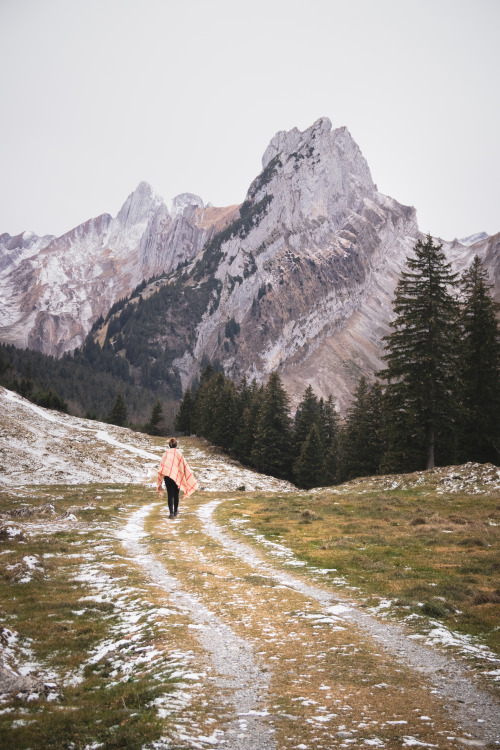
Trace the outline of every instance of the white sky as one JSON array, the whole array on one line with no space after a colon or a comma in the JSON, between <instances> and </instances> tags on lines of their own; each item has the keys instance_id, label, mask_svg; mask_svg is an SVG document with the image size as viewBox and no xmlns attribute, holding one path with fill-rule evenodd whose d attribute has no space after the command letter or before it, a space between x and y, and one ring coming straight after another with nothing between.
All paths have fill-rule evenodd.
<instances>
[{"instance_id":1,"label":"white sky","mask_svg":"<svg viewBox=\"0 0 500 750\"><path fill-rule=\"evenodd\" d=\"M500 231L500 0L175 0L0 0L0 231L13 235L25 230L59 235L89 218L105 212L114 214L141 180L146 180L168 202L180 192L192 192L218 206L242 202L251 182L261 169L261 156L277 130L306 129L319 117L328 116L335 127L346 125L365 156L379 189L402 203L416 206L420 229L448 240L485 230L490 234Z\"/></svg>"}]
</instances>

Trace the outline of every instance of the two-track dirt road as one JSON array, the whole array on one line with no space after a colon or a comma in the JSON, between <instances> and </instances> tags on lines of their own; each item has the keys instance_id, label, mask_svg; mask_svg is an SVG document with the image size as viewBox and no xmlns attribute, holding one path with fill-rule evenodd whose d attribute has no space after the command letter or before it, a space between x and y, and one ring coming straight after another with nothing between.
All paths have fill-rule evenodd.
<instances>
[{"instance_id":1,"label":"two-track dirt road","mask_svg":"<svg viewBox=\"0 0 500 750\"><path fill-rule=\"evenodd\" d=\"M218 523L215 516L221 501L214 493L199 492L183 504L178 519L168 520L163 503L150 503L132 514L119 535L128 554L141 568L144 575L161 587L173 604L188 613L207 661L211 692L207 697L212 731L209 742L237 750L352 747L368 746L389 747L423 746L444 748L497 744L500 739L500 712L493 699L476 687L464 664L420 643L400 626L375 619L360 607L324 571L307 568L290 554L269 558L245 527L248 542Z\"/></svg>"}]
</instances>

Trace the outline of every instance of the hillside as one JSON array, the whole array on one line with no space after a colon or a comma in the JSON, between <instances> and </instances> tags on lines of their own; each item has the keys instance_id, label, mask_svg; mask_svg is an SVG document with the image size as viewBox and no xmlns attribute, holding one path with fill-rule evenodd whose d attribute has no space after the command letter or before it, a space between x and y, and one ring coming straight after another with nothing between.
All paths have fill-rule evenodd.
<instances>
[{"instance_id":1,"label":"hillside","mask_svg":"<svg viewBox=\"0 0 500 750\"><path fill-rule=\"evenodd\" d=\"M182 440L183 450L201 489L180 505L180 517L170 522L154 485L154 474L164 447L158 439L44 410L1 389L0 582L2 608L0 630L0 746L25 750L31 747L195 748L230 747L239 750L283 750L356 746L399 747L494 747L500 736L498 701L498 568L500 473L496 467L467 465L402 476L370 478L307 493L242 468L196 440Z\"/></svg>"}]
</instances>

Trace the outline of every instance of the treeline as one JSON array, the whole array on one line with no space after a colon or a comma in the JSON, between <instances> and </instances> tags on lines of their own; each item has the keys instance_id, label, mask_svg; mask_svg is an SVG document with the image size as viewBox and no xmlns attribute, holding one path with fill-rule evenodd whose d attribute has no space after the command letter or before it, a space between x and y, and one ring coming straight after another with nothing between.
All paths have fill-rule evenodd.
<instances>
[{"instance_id":1,"label":"treeline","mask_svg":"<svg viewBox=\"0 0 500 750\"><path fill-rule=\"evenodd\" d=\"M176 430L185 434L198 434L261 472L282 478L294 480L302 486L313 486L331 481L336 439L338 418L332 399L318 400L309 387L293 424L290 414L290 400L277 373L273 373L265 386L258 386L255 380L249 384L245 378L237 386L221 372L208 365L202 373L199 384L194 393L186 389L175 423Z\"/></svg>"},{"instance_id":2,"label":"treeline","mask_svg":"<svg viewBox=\"0 0 500 750\"><path fill-rule=\"evenodd\" d=\"M326 401L317 398L308 386L293 419L290 414L290 400L277 373L273 373L265 387L242 380L238 386L211 366L205 369L196 388L185 392L175 424L177 431L202 436L257 470L293 481L302 488L335 484L356 477L379 473L406 472L469 461L500 463L500 336L497 318L498 307L492 299L485 269L477 256L459 282L447 263L441 249L430 237L417 243L395 292L393 332L385 338L385 369L378 373L379 380L371 385L362 377L343 421L338 417L332 396Z\"/></svg>"},{"instance_id":3,"label":"treeline","mask_svg":"<svg viewBox=\"0 0 500 750\"><path fill-rule=\"evenodd\" d=\"M103 349L89 336L82 347L71 354L66 354L60 359L29 349L19 349L12 345L0 344L0 384L37 404L45 407L118 424L132 424L140 426L146 423L159 396L168 403L172 398L169 388L154 390L136 386L130 373L128 363L108 349ZM122 399L126 409L125 418L123 412ZM118 410L114 407L118 399Z\"/></svg>"},{"instance_id":4,"label":"treeline","mask_svg":"<svg viewBox=\"0 0 500 750\"><path fill-rule=\"evenodd\" d=\"M244 378L238 385L208 364L195 391L186 390L175 423L175 430L185 434L195 434L206 439L258 471L291 481L304 488L336 484L356 476L375 474L379 468L381 455L380 416L382 391L380 385L368 386L365 379L361 379L353 404L346 419L341 421L331 396L326 400L316 397L311 386L307 388L292 420L290 413L290 399L284 388L279 373L272 373L266 385L258 385L255 380L250 383Z\"/></svg>"}]
</instances>

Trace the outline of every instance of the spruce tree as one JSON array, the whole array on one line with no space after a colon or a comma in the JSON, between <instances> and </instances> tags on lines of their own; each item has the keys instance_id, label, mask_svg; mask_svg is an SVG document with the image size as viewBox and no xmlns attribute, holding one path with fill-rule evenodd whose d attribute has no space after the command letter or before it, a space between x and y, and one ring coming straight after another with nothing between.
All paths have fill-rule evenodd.
<instances>
[{"instance_id":1,"label":"spruce tree","mask_svg":"<svg viewBox=\"0 0 500 750\"><path fill-rule=\"evenodd\" d=\"M292 437L291 420L289 412L290 405L289 398L283 387L279 374L274 372L270 377L264 389L262 405L259 412L255 436L255 440L251 456L252 461L258 470L264 473L281 478L289 478L291 473L291 457Z\"/></svg>"},{"instance_id":2,"label":"spruce tree","mask_svg":"<svg viewBox=\"0 0 500 750\"><path fill-rule=\"evenodd\" d=\"M303 445L310 433L313 426L315 425L320 429L322 428L321 421L321 414L318 400L313 391L310 385L306 389L303 398L298 407L295 418L294 440L296 448L295 453L299 454Z\"/></svg>"},{"instance_id":3,"label":"spruce tree","mask_svg":"<svg viewBox=\"0 0 500 750\"><path fill-rule=\"evenodd\" d=\"M186 435L191 435L193 431L192 426L193 399L191 391L188 387L185 392L179 408L179 410L175 418L174 425L175 430Z\"/></svg>"},{"instance_id":4,"label":"spruce tree","mask_svg":"<svg viewBox=\"0 0 500 750\"><path fill-rule=\"evenodd\" d=\"M222 373L218 373L213 375L208 381L200 383L200 387L197 393L197 434L209 440L210 442L217 443L217 437L218 425L216 421L216 410L224 384L224 377Z\"/></svg>"},{"instance_id":5,"label":"spruce tree","mask_svg":"<svg viewBox=\"0 0 500 750\"><path fill-rule=\"evenodd\" d=\"M230 450L233 444L237 431L238 424L237 403L237 393L234 385L230 379L218 374L211 382L213 384L212 409L212 422L206 436L211 442L226 451Z\"/></svg>"},{"instance_id":6,"label":"spruce tree","mask_svg":"<svg viewBox=\"0 0 500 750\"><path fill-rule=\"evenodd\" d=\"M500 332L496 315L500 306L491 297L487 273L478 256L475 256L469 269L465 271L461 279L460 352L459 368L461 388L461 420L460 460L465 461L492 462L498 464L500 459Z\"/></svg>"},{"instance_id":7,"label":"spruce tree","mask_svg":"<svg viewBox=\"0 0 500 750\"><path fill-rule=\"evenodd\" d=\"M217 374L210 362L203 371L198 386L194 395L191 423L193 433L202 436L206 437L206 431L210 429L212 406L211 402L213 390L210 384Z\"/></svg>"},{"instance_id":8,"label":"spruce tree","mask_svg":"<svg viewBox=\"0 0 500 750\"><path fill-rule=\"evenodd\" d=\"M330 394L326 402L321 399L319 404L320 408L320 413L324 443L326 449L330 449L335 443L337 436L339 425L339 417L333 400L333 396Z\"/></svg>"},{"instance_id":9,"label":"spruce tree","mask_svg":"<svg viewBox=\"0 0 500 750\"><path fill-rule=\"evenodd\" d=\"M146 426L146 430L153 435L159 435L159 430L158 426L161 421L163 417L163 411L161 401L157 400L153 406L151 416L149 421Z\"/></svg>"},{"instance_id":10,"label":"spruce tree","mask_svg":"<svg viewBox=\"0 0 500 750\"><path fill-rule=\"evenodd\" d=\"M339 422L339 416L336 410L332 395L331 394L325 403L321 398L319 406L320 408L323 441L325 457L322 472L322 485L326 486L330 486L338 482L339 454L339 437L340 433Z\"/></svg>"},{"instance_id":11,"label":"spruce tree","mask_svg":"<svg viewBox=\"0 0 500 750\"><path fill-rule=\"evenodd\" d=\"M340 438L338 477L339 481L344 481L361 476L369 476L377 473L383 452L383 442L381 434L382 420L381 401L382 397L380 384L375 384L369 387L365 377L361 377L354 394L354 400L347 412L345 423L341 431Z\"/></svg>"},{"instance_id":12,"label":"spruce tree","mask_svg":"<svg viewBox=\"0 0 500 750\"><path fill-rule=\"evenodd\" d=\"M114 402L109 413L107 421L112 424L119 426L125 426L127 422L128 415L127 414L127 407L125 401L121 392L117 392Z\"/></svg>"},{"instance_id":13,"label":"spruce tree","mask_svg":"<svg viewBox=\"0 0 500 750\"><path fill-rule=\"evenodd\" d=\"M392 324L393 332L385 337L386 353L383 357L388 367L379 375L389 382L386 389L386 407L389 411L387 433L389 444L384 461L386 469L404 471L434 467L437 455L439 463L452 461L454 457L453 435L456 431L457 394L456 389L457 343L457 304L450 291L456 284L456 274L452 273L440 245L435 245L429 234L424 242L418 241L397 286L394 307L396 318Z\"/></svg>"},{"instance_id":14,"label":"spruce tree","mask_svg":"<svg viewBox=\"0 0 500 750\"><path fill-rule=\"evenodd\" d=\"M314 422L307 437L302 443L300 453L294 464L293 471L295 481L298 486L304 489L310 489L314 487L322 485L324 461L324 448L319 429Z\"/></svg>"},{"instance_id":15,"label":"spruce tree","mask_svg":"<svg viewBox=\"0 0 500 750\"><path fill-rule=\"evenodd\" d=\"M243 410L239 417L238 430L233 443L233 449L238 457L244 462L253 464L252 453L254 448L258 417L263 401L263 386L258 387L255 378L244 394L240 389L240 403L239 408Z\"/></svg>"}]
</instances>

